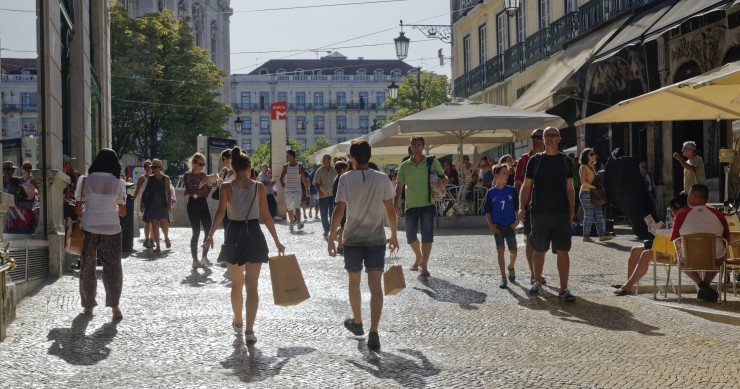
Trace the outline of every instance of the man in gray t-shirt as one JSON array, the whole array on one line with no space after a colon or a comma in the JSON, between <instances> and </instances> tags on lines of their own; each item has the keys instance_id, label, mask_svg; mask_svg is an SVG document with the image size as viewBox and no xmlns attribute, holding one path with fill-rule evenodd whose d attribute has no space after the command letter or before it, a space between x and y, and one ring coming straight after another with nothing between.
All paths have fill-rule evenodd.
<instances>
[{"instance_id":1,"label":"man in gray t-shirt","mask_svg":"<svg viewBox=\"0 0 740 389\"><path fill-rule=\"evenodd\" d=\"M683 158L678 152L673 152L673 158L677 160L682 166L684 170L684 193L688 193L693 184L705 184L705 171L703 159L696 154L696 143L692 141L683 142L682 152ZM687 159L685 161L683 157Z\"/></svg>"},{"instance_id":2,"label":"man in gray t-shirt","mask_svg":"<svg viewBox=\"0 0 740 389\"><path fill-rule=\"evenodd\" d=\"M398 246L394 205L394 191L388 175L369 169L368 164L371 154L371 146L364 140L353 142L350 148L350 158L355 169L339 177L336 199L336 206L328 236L328 252L333 258L337 253L334 241L346 207L346 221L343 233L344 260L349 279L349 299L354 317L345 320L344 326L355 335L364 335L362 321L360 284L363 265L368 277L368 284L371 294L370 302L371 322L367 344L370 350L380 350L378 329L383 303L383 292L381 282L385 262L386 236L383 224L386 216L391 230L391 236L388 242L388 248L392 251L398 250Z\"/></svg>"}]
</instances>

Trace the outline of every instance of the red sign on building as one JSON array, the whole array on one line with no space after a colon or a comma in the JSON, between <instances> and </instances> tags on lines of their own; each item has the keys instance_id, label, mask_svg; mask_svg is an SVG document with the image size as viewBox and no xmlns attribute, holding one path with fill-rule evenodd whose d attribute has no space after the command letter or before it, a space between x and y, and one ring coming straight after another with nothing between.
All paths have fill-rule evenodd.
<instances>
[{"instance_id":1,"label":"red sign on building","mask_svg":"<svg viewBox=\"0 0 740 389\"><path fill-rule=\"evenodd\" d=\"M287 112L287 103L283 101L284 102L276 102L271 104L271 120L286 120Z\"/></svg>"}]
</instances>

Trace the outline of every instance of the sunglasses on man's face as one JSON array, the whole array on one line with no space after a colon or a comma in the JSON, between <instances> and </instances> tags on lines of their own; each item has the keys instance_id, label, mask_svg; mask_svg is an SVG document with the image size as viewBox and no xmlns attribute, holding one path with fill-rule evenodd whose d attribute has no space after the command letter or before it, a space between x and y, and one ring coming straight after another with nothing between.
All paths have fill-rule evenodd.
<instances>
[{"instance_id":1,"label":"sunglasses on man's face","mask_svg":"<svg viewBox=\"0 0 740 389\"><path fill-rule=\"evenodd\" d=\"M538 135L531 136L531 139L536 140L542 140L543 138L543 136L539 135Z\"/></svg>"}]
</instances>

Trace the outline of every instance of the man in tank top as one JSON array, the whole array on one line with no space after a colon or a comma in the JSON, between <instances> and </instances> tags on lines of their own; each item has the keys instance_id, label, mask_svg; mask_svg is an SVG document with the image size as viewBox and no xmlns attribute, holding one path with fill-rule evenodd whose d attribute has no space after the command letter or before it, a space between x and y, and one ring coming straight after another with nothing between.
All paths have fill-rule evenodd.
<instances>
[{"instance_id":1,"label":"man in tank top","mask_svg":"<svg viewBox=\"0 0 740 389\"><path fill-rule=\"evenodd\" d=\"M287 164L283 168L280 178L280 181L284 188L290 226L290 231L294 231L294 226L297 225L298 229L302 229L305 225L301 220L301 215L300 208L303 191L301 184L302 181L306 189L306 196L310 196L310 183L306 177L303 167L296 159L295 151L289 149L286 154Z\"/></svg>"}]
</instances>

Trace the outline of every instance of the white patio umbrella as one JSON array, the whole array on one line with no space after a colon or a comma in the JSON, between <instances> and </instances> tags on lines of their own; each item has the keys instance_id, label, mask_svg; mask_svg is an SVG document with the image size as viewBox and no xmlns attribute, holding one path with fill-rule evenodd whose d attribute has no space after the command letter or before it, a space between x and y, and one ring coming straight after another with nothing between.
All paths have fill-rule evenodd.
<instances>
[{"instance_id":1,"label":"white patio umbrella","mask_svg":"<svg viewBox=\"0 0 740 389\"><path fill-rule=\"evenodd\" d=\"M700 75L627 100L622 101L613 106L579 121L575 124L629 122L703 120L735 120L740 119L740 61L727 64L721 67Z\"/></svg>"}]
</instances>

